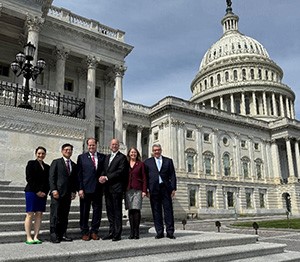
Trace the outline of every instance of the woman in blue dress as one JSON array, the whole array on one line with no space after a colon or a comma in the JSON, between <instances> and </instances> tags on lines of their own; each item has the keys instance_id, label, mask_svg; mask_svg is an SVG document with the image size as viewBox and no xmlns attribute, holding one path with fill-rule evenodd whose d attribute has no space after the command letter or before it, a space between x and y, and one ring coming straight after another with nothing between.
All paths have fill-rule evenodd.
<instances>
[{"instance_id":1,"label":"woman in blue dress","mask_svg":"<svg viewBox=\"0 0 300 262\"><path fill-rule=\"evenodd\" d=\"M26 178L27 184L24 190L25 191L26 205L25 231L27 237L26 244L41 244L42 242L38 237L42 220L42 216L45 211L46 207L47 195L49 191L49 170L50 166L43 161L46 155L46 149L40 146L35 150L36 160L31 160L27 163L26 170ZM33 238L31 233L32 223L34 219L34 233Z\"/></svg>"}]
</instances>

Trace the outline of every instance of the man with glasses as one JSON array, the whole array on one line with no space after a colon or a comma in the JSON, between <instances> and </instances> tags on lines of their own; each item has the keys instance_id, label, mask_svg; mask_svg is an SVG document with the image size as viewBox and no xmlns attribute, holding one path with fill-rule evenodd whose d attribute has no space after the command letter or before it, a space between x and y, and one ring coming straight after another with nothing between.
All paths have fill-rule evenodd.
<instances>
[{"instance_id":1,"label":"man with glasses","mask_svg":"<svg viewBox=\"0 0 300 262\"><path fill-rule=\"evenodd\" d=\"M50 241L53 243L59 243L62 241L73 241L66 234L68 223L68 218L71 204L71 200L75 199L77 188L78 190L78 181L76 164L70 159L72 155L73 150L73 146L70 144L64 144L61 148L62 157L57 159L53 160L51 164L49 174L50 194L51 198L50 211Z\"/></svg>"}]
</instances>

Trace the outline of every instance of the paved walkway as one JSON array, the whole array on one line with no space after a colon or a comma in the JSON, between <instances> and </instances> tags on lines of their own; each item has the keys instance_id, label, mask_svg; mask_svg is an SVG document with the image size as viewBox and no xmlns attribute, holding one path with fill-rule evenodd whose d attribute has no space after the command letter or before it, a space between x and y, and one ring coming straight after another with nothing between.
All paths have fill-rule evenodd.
<instances>
[{"instance_id":1,"label":"paved walkway","mask_svg":"<svg viewBox=\"0 0 300 262\"><path fill-rule=\"evenodd\" d=\"M286 229L258 229L258 241L261 241L275 243L286 244L287 246L286 250L293 251L300 251L300 230ZM263 219L267 219L269 218L256 218L252 220L250 219L239 219L237 220L233 219L219 220L221 223L220 232L224 233L225 232L231 233L246 234L255 235L255 230L252 228L241 228L233 227L230 225L237 221L241 222L244 221L251 221L255 222L259 221ZM215 225L216 220L202 220L204 221L196 220L188 220L186 226L185 225L186 230L217 232L217 228ZM177 223L175 228L184 229L181 223ZM280 217L280 219L284 219L284 217ZM274 218L270 217L269 219L274 219Z\"/></svg>"}]
</instances>

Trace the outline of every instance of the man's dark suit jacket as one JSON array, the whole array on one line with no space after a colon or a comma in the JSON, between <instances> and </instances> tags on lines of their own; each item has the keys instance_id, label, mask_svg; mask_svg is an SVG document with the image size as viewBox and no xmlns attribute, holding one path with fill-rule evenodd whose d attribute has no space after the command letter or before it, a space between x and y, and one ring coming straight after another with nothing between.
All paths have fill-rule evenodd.
<instances>
[{"instance_id":1,"label":"man's dark suit jacket","mask_svg":"<svg viewBox=\"0 0 300 262\"><path fill-rule=\"evenodd\" d=\"M63 158L56 159L51 163L49 175L50 190L50 194L56 189L59 193L60 197L63 197L68 194L75 193L78 191L78 183L77 168L76 164L72 161L71 160L72 169L71 174L69 174L64 158L62 157Z\"/></svg>"},{"instance_id":2,"label":"man's dark suit jacket","mask_svg":"<svg viewBox=\"0 0 300 262\"><path fill-rule=\"evenodd\" d=\"M161 169L159 172L158 170L154 156L145 160L145 164L147 172L147 178L148 182L147 184L150 194L155 194L159 193L159 174L170 195L173 190L175 190L176 192L177 187L175 171L172 159L162 156L162 164Z\"/></svg>"},{"instance_id":3,"label":"man's dark suit jacket","mask_svg":"<svg viewBox=\"0 0 300 262\"><path fill-rule=\"evenodd\" d=\"M110 193L120 193L125 192L128 182L128 173L129 165L127 159L125 155L119 152L118 152L110 164L109 166L109 163L110 155L107 156L105 160L104 167L104 171L102 174L103 176L107 176L108 180L105 184L105 190L109 192Z\"/></svg>"},{"instance_id":4,"label":"man's dark suit jacket","mask_svg":"<svg viewBox=\"0 0 300 262\"><path fill-rule=\"evenodd\" d=\"M42 163L44 169L43 169L38 161L39 160L30 160L27 165L26 168L26 178L27 184L24 190L24 191L29 192L34 192L36 193L40 191L46 193L44 194L48 194L49 190L49 170L50 166L48 164Z\"/></svg>"},{"instance_id":5,"label":"man's dark suit jacket","mask_svg":"<svg viewBox=\"0 0 300 262\"><path fill-rule=\"evenodd\" d=\"M102 186L99 182L99 178L104 169L105 155L98 152L97 151L98 163L97 170L95 167L89 152L88 152L78 156L77 162L78 172L79 186L79 190L83 190L86 193L94 193L98 187Z\"/></svg>"}]
</instances>

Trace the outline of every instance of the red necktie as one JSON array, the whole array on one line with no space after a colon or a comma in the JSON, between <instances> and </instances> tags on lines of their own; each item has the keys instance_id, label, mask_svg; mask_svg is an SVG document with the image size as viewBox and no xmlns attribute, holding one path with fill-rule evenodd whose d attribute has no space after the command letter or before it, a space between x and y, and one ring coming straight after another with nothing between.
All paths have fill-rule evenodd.
<instances>
[{"instance_id":1,"label":"red necktie","mask_svg":"<svg viewBox=\"0 0 300 262\"><path fill-rule=\"evenodd\" d=\"M95 169L96 167L96 163L94 155L91 156Z\"/></svg>"}]
</instances>

